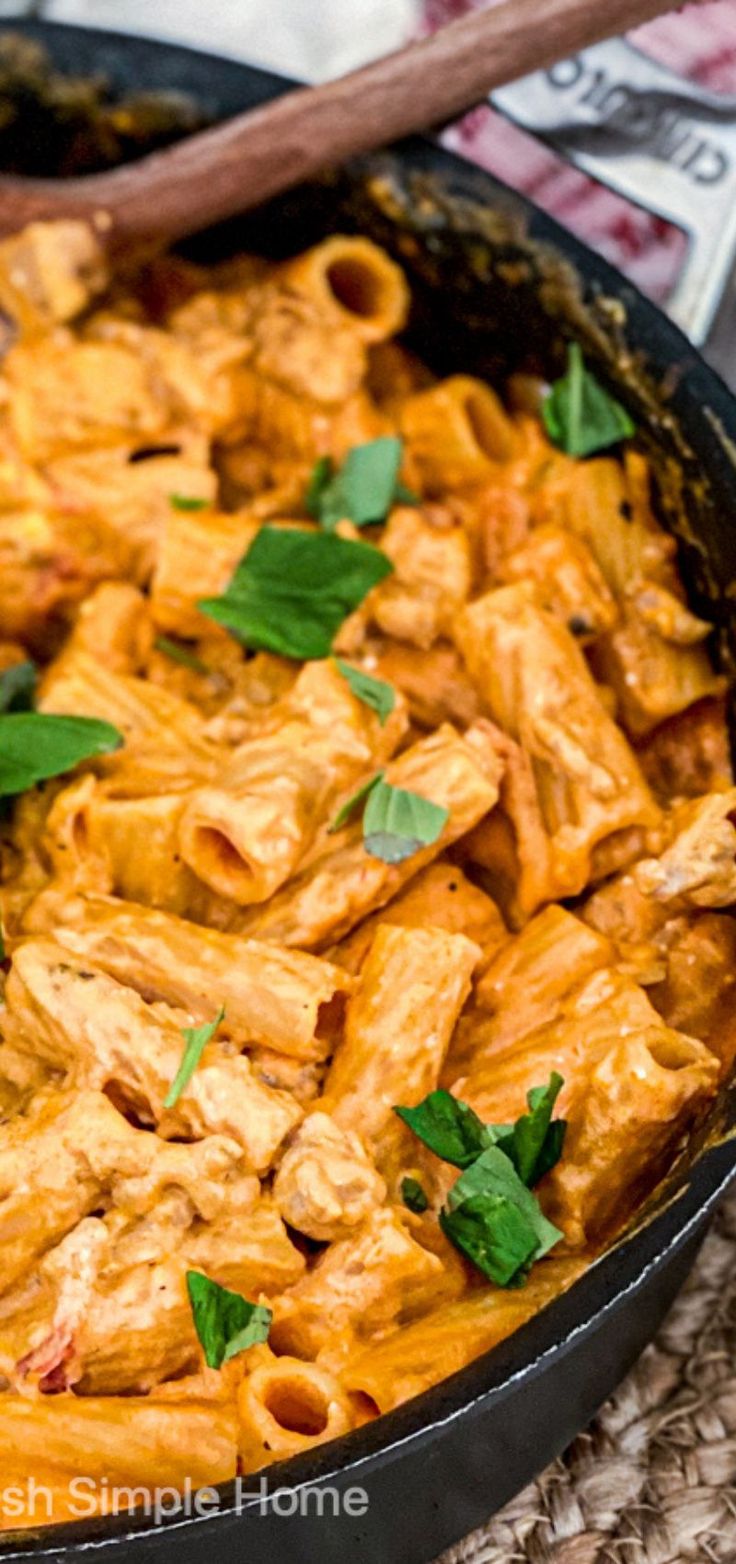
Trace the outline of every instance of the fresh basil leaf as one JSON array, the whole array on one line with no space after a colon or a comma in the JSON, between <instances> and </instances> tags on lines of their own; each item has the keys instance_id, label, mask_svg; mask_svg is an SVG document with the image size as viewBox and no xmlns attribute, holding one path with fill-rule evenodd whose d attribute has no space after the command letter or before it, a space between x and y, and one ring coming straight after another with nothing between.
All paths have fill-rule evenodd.
<instances>
[{"instance_id":1,"label":"fresh basil leaf","mask_svg":"<svg viewBox=\"0 0 736 1564\"><path fill-rule=\"evenodd\" d=\"M585 457L607 448L633 435L636 428L626 409L601 386L591 372L586 369L579 343L571 343L568 349L568 372L553 384L542 405L542 418L551 440L562 450L575 457Z\"/></svg>"},{"instance_id":2,"label":"fresh basil leaf","mask_svg":"<svg viewBox=\"0 0 736 1564\"><path fill-rule=\"evenodd\" d=\"M369 793L363 819L364 846L369 854L391 865L400 863L424 847L436 843L449 817L449 810L412 792L392 786L382 778Z\"/></svg>"},{"instance_id":3,"label":"fresh basil leaf","mask_svg":"<svg viewBox=\"0 0 736 1564\"><path fill-rule=\"evenodd\" d=\"M536 1198L521 1180L512 1162L498 1146L490 1146L466 1169L449 1192L446 1206L440 1214L441 1225L447 1237L491 1280L503 1287L523 1280L531 1265L558 1243L564 1235L546 1219Z\"/></svg>"},{"instance_id":4,"label":"fresh basil leaf","mask_svg":"<svg viewBox=\"0 0 736 1564\"><path fill-rule=\"evenodd\" d=\"M211 502L205 498L194 496L189 496L179 493L172 493L169 497L172 508L181 512L197 512L209 508Z\"/></svg>"},{"instance_id":5,"label":"fresh basil leaf","mask_svg":"<svg viewBox=\"0 0 736 1564\"><path fill-rule=\"evenodd\" d=\"M0 715L0 796L10 796L23 792L39 782L65 773L82 761L120 748L124 741L121 733L109 723L84 717L60 716L35 712L15 712Z\"/></svg>"},{"instance_id":6,"label":"fresh basil leaf","mask_svg":"<svg viewBox=\"0 0 736 1564\"><path fill-rule=\"evenodd\" d=\"M367 593L394 569L389 559L376 548L329 534L264 526L237 568L224 595L199 601L200 610L231 631L245 646L268 650L299 660L320 659L329 655L334 637L347 616L360 605Z\"/></svg>"},{"instance_id":7,"label":"fresh basil leaf","mask_svg":"<svg viewBox=\"0 0 736 1564\"><path fill-rule=\"evenodd\" d=\"M440 1226L449 1240L490 1280L503 1288L523 1281L538 1254L538 1242L534 1230L515 1204L502 1196L489 1194L471 1197L453 1211L441 1210L439 1216Z\"/></svg>"},{"instance_id":8,"label":"fresh basil leaf","mask_svg":"<svg viewBox=\"0 0 736 1564\"><path fill-rule=\"evenodd\" d=\"M335 659L335 666L348 683L353 694L378 715L380 726L384 726L395 707L396 699L395 691L391 685L339 659Z\"/></svg>"},{"instance_id":9,"label":"fresh basil leaf","mask_svg":"<svg viewBox=\"0 0 736 1564\"><path fill-rule=\"evenodd\" d=\"M556 1072L552 1072L547 1086L532 1088L527 1094L528 1113L517 1119L512 1132L512 1149L508 1152L522 1181L531 1188L556 1164L561 1154L566 1131L566 1123L563 1119L552 1122L552 1114L556 1100L563 1085L563 1077Z\"/></svg>"},{"instance_id":10,"label":"fresh basil leaf","mask_svg":"<svg viewBox=\"0 0 736 1564\"><path fill-rule=\"evenodd\" d=\"M155 638L154 648L167 657L196 673L205 675L209 673L207 666L189 648L175 640L163 635Z\"/></svg>"},{"instance_id":11,"label":"fresh basil leaf","mask_svg":"<svg viewBox=\"0 0 736 1564\"><path fill-rule=\"evenodd\" d=\"M443 1089L436 1089L414 1107L394 1106L394 1111L420 1140L440 1158L462 1169L468 1168L492 1144L486 1126L470 1106Z\"/></svg>"},{"instance_id":12,"label":"fresh basil leaf","mask_svg":"<svg viewBox=\"0 0 736 1564\"><path fill-rule=\"evenodd\" d=\"M313 470L305 498L307 512L316 518L325 530L332 531L341 520L348 519L358 527L383 522L398 496L398 476L403 454L403 441L397 437L387 436L351 449L339 470L335 471L330 458L321 458Z\"/></svg>"},{"instance_id":13,"label":"fresh basil leaf","mask_svg":"<svg viewBox=\"0 0 736 1564\"><path fill-rule=\"evenodd\" d=\"M164 1100L164 1108L169 1109L175 1106L197 1067L205 1047L209 1043L225 1016L225 1010L222 1006L213 1021L196 1028L181 1028L185 1046L181 1062L175 1078Z\"/></svg>"},{"instance_id":14,"label":"fresh basil leaf","mask_svg":"<svg viewBox=\"0 0 736 1564\"><path fill-rule=\"evenodd\" d=\"M273 1312L265 1306L252 1303L239 1294L224 1288L199 1271L188 1270L186 1274L187 1287L195 1329L204 1353L206 1363L210 1368L220 1369L223 1363L251 1346L267 1340Z\"/></svg>"},{"instance_id":15,"label":"fresh basil leaf","mask_svg":"<svg viewBox=\"0 0 736 1564\"><path fill-rule=\"evenodd\" d=\"M305 496L305 508L309 516L320 522L325 495L334 477L334 465L330 456L323 456L317 460L310 476Z\"/></svg>"},{"instance_id":16,"label":"fresh basil leaf","mask_svg":"<svg viewBox=\"0 0 736 1564\"><path fill-rule=\"evenodd\" d=\"M383 777L383 773L379 773L362 785L341 807L328 829L328 834L334 834L344 826L370 793Z\"/></svg>"},{"instance_id":17,"label":"fresh basil leaf","mask_svg":"<svg viewBox=\"0 0 736 1564\"><path fill-rule=\"evenodd\" d=\"M37 670L34 663L29 660L11 665L0 674L0 713L32 711L37 680Z\"/></svg>"},{"instance_id":18,"label":"fresh basil leaf","mask_svg":"<svg viewBox=\"0 0 736 1564\"><path fill-rule=\"evenodd\" d=\"M412 1177L404 1177L401 1183L401 1194L404 1205L415 1214L421 1214L428 1209L429 1201L425 1191L420 1183Z\"/></svg>"}]
</instances>

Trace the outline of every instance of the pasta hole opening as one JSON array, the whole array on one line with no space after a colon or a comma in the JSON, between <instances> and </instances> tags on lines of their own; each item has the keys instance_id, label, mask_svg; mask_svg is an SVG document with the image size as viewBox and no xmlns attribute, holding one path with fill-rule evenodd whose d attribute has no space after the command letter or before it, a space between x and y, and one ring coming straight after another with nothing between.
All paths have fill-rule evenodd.
<instances>
[{"instance_id":1,"label":"pasta hole opening","mask_svg":"<svg viewBox=\"0 0 736 1564\"><path fill-rule=\"evenodd\" d=\"M285 1431L309 1437L316 1437L324 1433L327 1428L329 1419L329 1408L324 1396L316 1387L285 1378L269 1384L264 1398L266 1408L276 1423Z\"/></svg>"},{"instance_id":2,"label":"pasta hole opening","mask_svg":"<svg viewBox=\"0 0 736 1564\"><path fill-rule=\"evenodd\" d=\"M151 1129L154 1123L149 1104L141 1097L136 1097L126 1086L112 1079L103 1086L103 1093L125 1120L135 1128Z\"/></svg>"},{"instance_id":3,"label":"pasta hole opening","mask_svg":"<svg viewBox=\"0 0 736 1564\"><path fill-rule=\"evenodd\" d=\"M349 1392L349 1400L354 1416L356 1426L360 1426L381 1416L381 1410L377 1402L366 1392L361 1390Z\"/></svg>"},{"instance_id":4,"label":"pasta hole opening","mask_svg":"<svg viewBox=\"0 0 736 1564\"><path fill-rule=\"evenodd\" d=\"M464 408L474 439L481 452L491 461L502 459L506 452L507 442L500 424L500 416L495 407L491 395L485 396L480 391L469 391L464 400Z\"/></svg>"},{"instance_id":5,"label":"pasta hole opening","mask_svg":"<svg viewBox=\"0 0 736 1564\"><path fill-rule=\"evenodd\" d=\"M197 871L201 874L208 863L219 875L231 880L251 880L252 876L247 862L225 833L213 826L198 826L194 834L193 843L196 856L194 867L199 863L203 868Z\"/></svg>"},{"instance_id":6,"label":"pasta hole opening","mask_svg":"<svg viewBox=\"0 0 736 1564\"><path fill-rule=\"evenodd\" d=\"M383 280L375 269L359 258L345 256L331 263L326 272L326 279L333 297L343 310L364 320L371 320L382 316L385 299L385 290Z\"/></svg>"},{"instance_id":7,"label":"pasta hole opening","mask_svg":"<svg viewBox=\"0 0 736 1564\"><path fill-rule=\"evenodd\" d=\"M77 810L70 819L70 834L73 851L80 857L86 856L89 850L89 828L85 810Z\"/></svg>"},{"instance_id":8,"label":"pasta hole opening","mask_svg":"<svg viewBox=\"0 0 736 1564\"><path fill-rule=\"evenodd\" d=\"M318 1008L316 1030L316 1038L321 1041L334 1041L338 1036L342 1028L346 1006L346 994L337 992L332 998L320 1004Z\"/></svg>"},{"instance_id":9,"label":"pasta hole opening","mask_svg":"<svg viewBox=\"0 0 736 1564\"><path fill-rule=\"evenodd\" d=\"M648 1043L648 1051L654 1063L663 1069L676 1072L692 1065L694 1061L694 1051L685 1040L680 1041L673 1037L657 1038Z\"/></svg>"}]
</instances>

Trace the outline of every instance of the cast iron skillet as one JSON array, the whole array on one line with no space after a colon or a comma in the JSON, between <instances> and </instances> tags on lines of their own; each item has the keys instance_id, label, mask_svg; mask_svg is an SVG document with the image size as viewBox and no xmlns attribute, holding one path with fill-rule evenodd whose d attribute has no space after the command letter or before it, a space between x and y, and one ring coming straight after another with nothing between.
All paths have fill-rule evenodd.
<instances>
[{"instance_id":1,"label":"cast iron skillet","mask_svg":"<svg viewBox=\"0 0 736 1564\"><path fill-rule=\"evenodd\" d=\"M251 1478L252 1497L224 1489L218 1513L203 1519L179 1515L158 1526L146 1517L88 1521L2 1537L0 1558L30 1555L72 1563L90 1549L132 1564L175 1558L183 1564L246 1559L252 1564L273 1564L283 1556L297 1564L424 1564L495 1511L551 1460L590 1419L648 1342L691 1265L711 1214L736 1170L731 1094L725 1094L692 1150L637 1229L599 1262L570 1291L500 1347L404 1407L342 1440L268 1470L268 1491L300 1490L300 1514L275 1514ZM682 542L682 565L694 604L715 620L718 653L730 668L736 628L728 587L736 573L736 401L677 330L615 272L544 215L489 177L423 141L416 140L279 200L268 208L196 242L194 253L207 259L241 247L280 256L302 249L328 232L360 228L387 246L406 267L416 302L409 338L437 371L467 370L493 379L525 364L555 374L563 361L565 336L576 334L599 372L628 404L656 466L661 517ZM22 30L43 41L62 70L106 72L123 87L177 86L191 92L212 117L222 117L283 91L287 83L254 69L161 43L33 22ZM335 1517L332 1492L358 1488L368 1496L364 1515L359 1495ZM297 1501L283 1494L276 1502L283 1513Z\"/></svg>"}]
</instances>

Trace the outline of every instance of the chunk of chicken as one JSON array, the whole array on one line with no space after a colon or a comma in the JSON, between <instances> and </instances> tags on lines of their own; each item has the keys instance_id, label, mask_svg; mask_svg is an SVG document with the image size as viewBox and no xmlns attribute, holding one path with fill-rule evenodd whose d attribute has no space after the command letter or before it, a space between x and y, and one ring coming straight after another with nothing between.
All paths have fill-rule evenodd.
<instances>
[{"instance_id":1,"label":"chunk of chicken","mask_svg":"<svg viewBox=\"0 0 736 1564\"><path fill-rule=\"evenodd\" d=\"M4 1030L11 1043L39 1055L67 1073L69 1085L110 1089L145 1123L158 1125L164 1137L202 1137L209 1133L223 1133L238 1141L252 1170L265 1173L286 1136L302 1118L302 1110L293 1098L260 1082L246 1057L225 1053L221 1045L210 1043L176 1105L168 1110L163 1103L180 1066L184 1045L181 1027L192 1019L163 1005L148 1005L137 993L78 960L52 941L30 940L16 950L6 989L7 1017Z\"/></svg>"},{"instance_id":2,"label":"chunk of chicken","mask_svg":"<svg viewBox=\"0 0 736 1564\"><path fill-rule=\"evenodd\" d=\"M377 1206L381 1205L386 1196L386 1186L369 1157L358 1135L353 1131L339 1128L328 1114L316 1111L304 1121L283 1159L274 1183L274 1197L283 1216L290 1225L313 1239L326 1242L345 1237Z\"/></svg>"},{"instance_id":3,"label":"chunk of chicken","mask_svg":"<svg viewBox=\"0 0 736 1564\"><path fill-rule=\"evenodd\" d=\"M133 1128L100 1091L84 1090L74 1093L47 1088L35 1099L29 1116L15 1119L0 1129L0 1291L8 1290L34 1260L99 1205L111 1200L131 1213L142 1214L150 1211L164 1191L173 1187L185 1193L198 1217L207 1220L217 1216L231 1197L231 1184L242 1154L237 1142L214 1136L195 1145L170 1145L145 1131ZM257 1179L240 1174L237 1181L240 1203L251 1207L258 1194Z\"/></svg>"}]
</instances>

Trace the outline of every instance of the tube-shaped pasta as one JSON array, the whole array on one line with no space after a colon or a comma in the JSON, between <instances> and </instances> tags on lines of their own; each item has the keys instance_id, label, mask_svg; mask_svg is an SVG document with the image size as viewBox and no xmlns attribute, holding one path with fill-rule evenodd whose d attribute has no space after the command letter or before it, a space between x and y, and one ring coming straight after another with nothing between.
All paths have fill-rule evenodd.
<instances>
[{"instance_id":1,"label":"tube-shaped pasta","mask_svg":"<svg viewBox=\"0 0 736 1564\"><path fill-rule=\"evenodd\" d=\"M62 1370L82 1395L150 1390L162 1381L195 1369L201 1357L186 1289L186 1270L191 1267L244 1296L266 1296L296 1282L304 1271L304 1258L291 1242L272 1202L263 1201L224 1220L187 1225L187 1216L172 1204L173 1220L166 1222L166 1201L162 1201L147 1221L123 1227L115 1213L107 1220L111 1241L106 1263L94 1279L77 1320L79 1285L71 1274L69 1350ZM57 1324L64 1321L64 1303L53 1315ZM54 1352L53 1332L49 1347Z\"/></svg>"},{"instance_id":2,"label":"tube-shaped pasta","mask_svg":"<svg viewBox=\"0 0 736 1564\"><path fill-rule=\"evenodd\" d=\"M499 462L508 461L515 443L513 425L495 392L483 382L470 376L456 375L406 399L401 411L400 425L409 453L427 490L432 493L476 486L488 481L493 476Z\"/></svg>"},{"instance_id":3,"label":"tube-shaped pasta","mask_svg":"<svg viewBox=\"0 0 736 1564\"><path fill-rule=\"evenodd\" d=\"M601 969L564 999L556 1018L520 1039L510 1049L485 1051L481 1034L466 1073L450 1084L453 1091L471 1104L487 1122L512 1121L528 1090L557 1070L565 1080L557 1108L569 1125L563 1158L545 1182L545 1206L574 1248L607 1236L631 1202L633 1189L639 1197L658 1179L664 1157L713 1091L719 1072L719 1060L701 1043L666 1026L636 982L609 969Z\"/></svg>"},{"instance_id":4,"label":"tube-shaped pasta","mask_svg":"<svg viewBox=\"0 0 736 1564\"><path fill-rule=\"evenodd\" d=\"M393 510L380 545L394 564L394 574L375 589L370 598L370 612L375 622L384 633L426 649L445 631L449 631L455 614L468 598L472 583L471 545L467 532L436 506L440 520L411 507L401 506Z\"/></svg>"},{"instance_id":5,"label":"tube-shaped pasta","mask_svg":"<svg viewBox=\"0 0 736 1564\"><path fill-rule=\"evenodd\" d=\"M736 969L736 921L729 915L707 912L696 916L690 923L679 920L668 934L666 945L666 968L662 980L648 990L652 1002L669 1026L700 1038L720 1059L723 1078L731 1073L736 1055L736 1020L733 1007L733 988Z\"/></svg>"},{"instance_id":6,"label":"tube-shaped pasta","mask_svg":"<svg viewBox=\"0 0 736 1564\"><path fill-rule=\"evenodd\" d=\"M437 1384L504 1340L575 1281L585 1267L585 1262L572 1257L561 1260L551 1259L536 1267L523 1288L505 1291L497 1288L481 1288L386 1335L384 1339L358 1348L341 1371L341 1381L350 1392L369 1397L380 1413L390 1411L406 1400Z\"/></svg>"},{"instance_id":7,"label":"tube-shaped pasta","mask_svg":"<svg viewBox=\"0 0 736 1564\"><path fill-rule=\"evenodd\" d=\"M127 581L102 582L82 604L64 650L65 658L71 651L91 655L99 665L111 673L130 676L140 674L150 651L153 635L146 600L138 589Z\"/></svg>"},{"instance_id":8,"label":"tube-shaped pasta","mask_svg":"<svg viewBox=\"0 0 736 1564\"><path fill-rule=\"evenodd\" d=\"M378 675L394 685L406 699L411 718L422 728L433 729L448 721L457 724L461 729L471 725L480 716L480 700L457 650L450 642L441 640L424 650L409 643L386 641L371 646L371 666Z\"/></svg>"},{"instance_id":9,"label":"tube-shaped pasta","mask_svg":"<svg viewBox=\"0 0 736 1564\"><path fill-rule=\"evenodd\" d=\"M140 990L146 998L185 1008L200 1022L213 1019L218 1003L226 1009L221 1033L243 1043L257 1043L298 1059L322 1059L333 1045L344 998L354 985L343 970L318 957L202 927L150 908L106 897L70 897L67 891L52 887L28 911L25 928L30 932L51 934L77 957L91 961L120 982Z\"/></svg>"},{"instance_id":10,"label":"tube-shaped pasta","mask_svg":"<svg viewBox=\"0 0 736 1564\"><path fill-rule=\"evenodd\" d=\"M280 276L294 290L305 294L328 315L336 315L349 323L357 336L366 343L382 341L401 330L406 321L409 305L409 294L403 272L384 250L365 237L333 235L284 265Z\"/></svg>"},{"instance_id":11,"label":"tube-shaped pasta","mask_svg":"<svg viewBox=\"0 0 736 1564\"><path fill-rule=\"evenodd\" d=\"M73 515L75 532L79 532L79 511L90 511L99 530L107 530L115 544L122 568L142 585L148 582L154 567L159 544L171 515L171 494L176 494L214 504L218 479L209 465L209 440L190 428L176 428L151 445L146 439L131 439L117 446L62 453L47 464L44 471L59 506Z\"/></svg>"},{"instance_id":12,"label":"tube-shaped pasta","mask_svg":"<svg viewBox=\"0 0 736 1564\"><path fill-rule=\"evenodd\" d=\"M4 370L9 387L8 410L11 426L22 451L36 464L77 449L114 445L122 440L154 442L163 435L171 418L166 403L157 396L146 367L135 354L117 343L79 342L64 328L32 345L16 344L5 357Z\"/></svg>"},{"instance_id":13,"label":"tube-shaped pasta","mask_svg":"<svg viewBox=\"0 0 736 1564\"><path fill-rule=\"evenodd\" d=\"M371 1147L377 1148L393 1120L394 1105L414 1105L436 1086L453 1029L470 988L471 977L480 955L479 948L464 936L426 927L422 929L379 925L362 973L359 989L348 1005L344 1039L337 1049L324 1086L323 1104L339 1126L359 1131Z\"/></svg>"},{"instance_id":14,"label":"tube-shaped pasta","mask_svg":"<svg viewBox=\"0 0 736 1564\"><path fill-rule=\"evenodd\" d=\"M242 1381L237 1394L240 1454L245 1472L254 1471L276 1460L283 1459L345 1434L353 1427L355 1419L348 1396L335 1377L316 1364L285 1356L276 1358L271 1355L269 1361L261 1363Z\"/></svg>"},{"instance_id":15,"label":"tube-shaped pasta","mask_svg":"<svg viewBox=\"0 0 736 1564\"><path fill-rule=\"evenodd\" d=\"M240 1144L252 1169L264 1172L284 1138L302 1117L302 1111L292 1098L259 1082L245 1056L224 1054L219 1045L211 1042L174 1108L165 1109L164 1100L181 1064L184 1045L180 1021L186 1024L185 1014L146 1004L137 993L73 957L70 952L50 941L30 940L16 951L6 994L7 1016L4 1029L9 1040L46 1058L78 1086L92 1086L117 1093L146 1122L156 1124L163 1135L226 1133Z\"/></svg>"},{"instance_id":16,"label":"tube-shaped pasta","mask_svg":"<svg viewBox=\"0 0 736 1564\"><path fill-rule=\"evenodd\" d=\"M199 882L181 858L177 831L186 794L176 793L130 798L110 798L106 785L87 775L58 794L45 823L44 841L55 868L70 888L117 894L128 900L155 907L204 922L215 921L219 911L225 919L228 909L222 904L215 905L211 890ZM139 851L142 840L146 845L145 855Z\"/></svg>"},{"instance_id":17,"label":"tube-shaped pasta","mask_svg":"<svg viewBox=\"0 0 736 1564\"><path fill-rule=\"evenodd\" d=\"M618 617L616 602L590 549L583 539L555 526L547 525L534 530L524 547L507 556L499 565L498 576L500 582L534 581L537 585L541 602L561 620L578 640L584 643L612 629Z\"/></svg>"},{"instance_id":18,"label":"tube-shaped pasta","mask_svg":"<svg viewBox=\"0 0 736 1564\"><path fill-rule=\"evenodd\" d=\"M152 618L160 629L186 638L212 632L212 622L202 615L197 606L200 599L221 594L227 586L237 565L252 543L260 527L258 520L246 514L221 514L210 510L184 511L171 506L160 531L151 586L150 607Z\"/></svg>"},{"instance_id":19,"label":"tube-shaped pasta","mask_svg":"<svg viewBox=\"0 0 736 1564\"><path fill-rule=\"evenodd\" d=\"M656 1184L666 1159L714 1091L720 1072L720 1061L701 1043L660 1023L640 1032L618 1038L593 1066L585 1087L570 1107L564 1160L549 1175L546 1209L562 1225L571 1247L599 1241L613 1232L633 1203Z\"/></svg>"},{"instance_id":20,"label":"tube-shaped pasta","mask_svg":"<svg viewBox=\"0 0 736 1564\"><path fill-rule=\"evenodd\" d=\"M543 835L547 836L551 882L543 888L547 899L580 893L590 876L592 849L611 835L632 826L654 826L659 812L627 741L605 710L581 652L572 635L552 614L539 607L528 587L521 585L490 592L460 612L455 633L470 671L492 715L520 747L528 769L519 771L517 787L526 780L533 805L535 796ZM518 910L528 915L539 903L522 882L517 893ZM518 840L521 836L521 820L512 818ZM532 873L539 855L532 853L529 860Z\"/></svg>"},{"instance_id":21,"label":"tube-shaped pasta","mask_svg":"<svg viewBox=\"0 0 736 1564\"><path fill-rule=\"evenodd\" d=\"M445 1073L451 1080L472 1064L473 1056L481 1052L484 1058L505 1050L559 1013L565 995L598 969L610 966L616 957L612 942L590 929L575 915L556 905L539 912L520 933L495 950L474 989L472 1009L460 1021L447 1061Z\"/></svg>"},{"instance_id":22,"label":"tube-shaped pasta","mask_svg":"<svg viewBox=\"0 0 736 1564\"><path fill-rule=\"evenodd\" d=\"M626 475L620 463L610 456L566 465L561 492L562 520L571 531L584 539L592 551L610 588L618 598L623 598L632 586L648 578L672 579L671 560L674 548L673 541L657 526L650 512L640 505L634 506Z\"/></svg>"},{"instance_id":23,"label":"tube-shaped pasta","mask_svg":"<svg viewBox=\"0 0 736 1564\"><path fill-rule=\"evenodd\" d=\"M68 655L61 657L47 675L39 693L38 707L43 711L60 714L69 713L110 721L120 729L129 745L155 732L157 738L172 732L186 745L195 745L201 734L202 720L196 709L168 692L148 684L145 680L127 677L114 673L88 650L73 647Z\"/></svg>"},{"instance_id":24,"label":"tube-shaped pasta","mask_svg":"<svg viewBox=\"0 0 736 1564\"><path fill-rule=\"evenodd\" d=\"M621 723L634 738L644 737L662 721L676 715L705 697L721 695L726 687L724 677L715 673L704 645L678 642L676 629L667 633L644 619L638 605L626 601L620 623L595 651L596 672L615 690ZM700 627L701 640L711 627L689 616L684 605L668 593L669 606ZM648 583L640 595L663 597L663 589Z\"/></svg>"},{"instance_id":25,"label":"tube-shaped pasta","mask_svg":"<svg viewBox=\"0 0 736 1564\"><path fill-rule=\"evenodd\" d=\"M304 948L322 945L348 932L363 917L392 898L412 876L436 858L448 844L467 832L496 802L501 769L496 732L490 725L479 722L463 738L448 724L410 748L387 768L386 778L391 785L414 791L449 810L449 818L437 842L393 867L366 854L360 824L349 827L335 838L335 845L322 849L282 891L277 893L265 908L248 914L242 926L258 937Z\"/></svg>"},{"instance_id":26,"label":"tube-shaped pasta","mask_svg":"<svg viewBox=\"0 0 736 1564\"><path fill-rule=\"evenodd\" d=\"M312 1358L341 1334L351 1337L379 1333L400 1317L407 1320L457 1288L457 1277L447 1272L438 1257L421 1247L412 1236L405 1215L394 1208L381 1208L372 1213L354 1235L330 1245L306 1276L276 1300L271 1339L277 1352L293 1352L299 1357Z\"/></svg>"},{"instance_id":27,"label":"tube-shaped pasta","mask_svg":"<svg viewBox=\"0 0 736 1564\"><path fill-rule=\"evenodd\" d=\"M0 1452L4 1473L49 1471L52 1502L43 1515L36 1502L31 1513L22 1511L22 1487L16 1524L37 1526L45 1521L85 1517L103 1511L153 1501L157 1490L166 1492L227 1481L235 1475L237 1456L237 1420L234 1406L190 1397L178 1404L172 1399L152 1396L117 1398L78 1398L71 1394L34 1398L7 1393L0 1396ZM128 1495L124 1485L132 1485L136 1494ZM105 1488L103 1479L118 1488Z\"/></svg>"},{"instance_id":28,"label":"tube-shaped pasta","mask_svg":"<svg viewBox=\"0 0 736 1564\"><path fill-rule=\"evenodd\" d=\"M365 919L356 930L329 952L330 958L353 975L361 970L380 923L406 928L421 928L425 926L429 908L433 928L445 930L448 934L462 934L482 948L486 959L507 940L506 927L494 902L465 876L459 867L444 860L429 866L414 877L400 894L376 913Z\"/></svg>"},{"instance_id":29,"label":"tube-shaped pasta","mask_svg":"<svg viewBox=\"0 0 736 1564\"><path fill-rule=\"evenodd\" d=\"M330 661L308 664L281 708L281 724L238 747L216 784L195 791L185 806L178 831L182 856L199 878L218 893L241 905L267 900L294 871L314 839L321 822L327 824L339 796L372 765L380 766L392 753L406 729L406 714L400 697L383 727L376 714L354 696L347 681Z\"/></svg>"}]
</instances>

